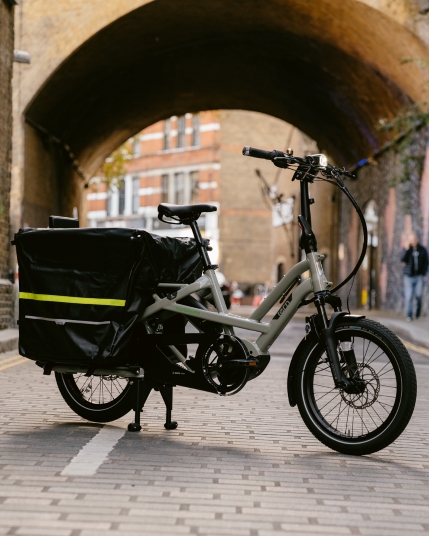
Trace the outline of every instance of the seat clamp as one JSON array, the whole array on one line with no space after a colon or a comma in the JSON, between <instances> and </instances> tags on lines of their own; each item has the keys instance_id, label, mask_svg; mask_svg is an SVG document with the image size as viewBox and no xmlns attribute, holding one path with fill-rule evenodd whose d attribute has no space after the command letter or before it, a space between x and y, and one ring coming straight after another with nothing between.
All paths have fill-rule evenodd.
<instances>
[{"instance_id":1,"label":"seat clamp","mask_svg":"<svg viewBox=\"0 0 429 536\"><path fill-rule=\"evenodd\" d=\"M211 264L213 265L208 265L208 266L204 268L204 272L210 269L215 270L220 267L218 266L220 265Z\"/></svg>"}]
</instances>

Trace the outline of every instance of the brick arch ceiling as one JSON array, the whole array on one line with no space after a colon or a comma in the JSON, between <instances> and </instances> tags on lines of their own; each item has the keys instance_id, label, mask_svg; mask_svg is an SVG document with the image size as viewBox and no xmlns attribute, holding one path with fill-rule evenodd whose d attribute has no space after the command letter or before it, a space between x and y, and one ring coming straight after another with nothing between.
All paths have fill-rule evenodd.
<instances>
[{"instance_id":1,"label":"brick arch ceiling","mask_svg":"<svg viewBox=\"0 0 429 536\"><path fill-rule=\"evenodd\" d=\"M249 0L245 2L238 0L157 0L127 14L99 31L67 58L47 81L27 108L26 115L68 144L89 174L94 173L104 158L123 141L141 129L165 117L190 111L209 109L247 109L270 114L292 123L312 137L341 164L349 165L368 155L377 145L374 125L378 118L391 115L400 107L418 98L422 85L422 73L413 64L401 65L403 57L426 57L426 48L413 34L381 13L355 0Z\"/></svg>"}]
</instances>

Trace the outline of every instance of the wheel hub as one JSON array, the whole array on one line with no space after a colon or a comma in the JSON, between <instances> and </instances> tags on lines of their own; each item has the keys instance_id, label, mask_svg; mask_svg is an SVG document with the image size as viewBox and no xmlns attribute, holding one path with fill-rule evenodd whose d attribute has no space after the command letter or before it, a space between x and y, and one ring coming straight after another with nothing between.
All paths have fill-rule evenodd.
<instances>
[{"instance_id":1,"label":"wheel hub","mask_svg":"<svg viewBox=\"0 0 429 536\"><path fill-rule=\"evenodd\" d=\"M357 363L356 375L358 378L348 380L356 385L356 392L348 393L343 389L340 390L341 397L346 404L356 409L364 409L374 404L378 398L380 387L380 380L374 369L369 365L365 363Z\"/></svg>"}]
</instances>

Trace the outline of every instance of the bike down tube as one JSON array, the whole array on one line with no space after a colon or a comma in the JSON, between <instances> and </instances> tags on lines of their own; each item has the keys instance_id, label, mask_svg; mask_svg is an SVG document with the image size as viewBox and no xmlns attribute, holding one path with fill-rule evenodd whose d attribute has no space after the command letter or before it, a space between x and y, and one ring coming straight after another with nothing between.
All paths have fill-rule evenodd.
<instances>
[{"instance_id":1,"label":"bike down tube","mask_svg":"<svg viewBox=\"0 0 429 536\"><path fill-rule=\"evenodd\" d=\"M327 280L320 261L325 258L317 252L308 252L306 260L299 263L286 274L284 283L281 288L285 289L299 274L299 270L310 269L311 278L304 281L290 294L287 300L280 308L269 325L270 329L268 333L262 335L257 339L256 344L262 353L268 351L270 347L295 313L300 303L311 293L316 293L328 290L333 284ZM276 288L272 291L273 297L267 296L273 300L279 293Z\"/></svg>"},{"instance_id":2,"label":"bike down tube","mask_svg":"<svg viewBox=\"0 0 429 536\"><path fill-rule=\"evenodd\" d=\"M304 260L293 266L284 276L274 288L255 310L248 319L260 321L275 305L283 294L296 278L300 276L305 272L310 269L310 265L307 259Z\"/></svg>"},{"instance_id":3,"label":"bike down tube","mask_svg":"<svg viewBox=\"0 0 429 536\"><path fill-rule=\"evenodd\" d=\"M267 353L271 346L292 318L296 312L300 303L310 295L313 291L313 286L311 278L309 278L302 282L293 292L280 308L270 323L268 332L263 334L257 339L255 343L261 352L261 354Z\"/></svg>"}]
</instances>

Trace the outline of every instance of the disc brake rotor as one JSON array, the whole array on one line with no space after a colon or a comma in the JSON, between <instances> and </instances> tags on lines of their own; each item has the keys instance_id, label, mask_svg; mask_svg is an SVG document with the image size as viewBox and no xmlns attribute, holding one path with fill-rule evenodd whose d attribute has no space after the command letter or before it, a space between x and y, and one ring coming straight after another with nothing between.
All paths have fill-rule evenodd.
<instances>
[{"instance_id":1,"label":"disc brake rotor","mask_svg":"<svg viewBox=\"0 0 429 536\"><path fill-rule=\"evenodd\" d=\"M357 370L360 380L365 382L365 389L362 393L356 394L349 394L341 389L340 393L343 400L346 404L356 409L364 409L372 405L377 401L380 390L380 380L374 369L369 365L365 363L357 363Z\"/></svg>"}]
</instances>

